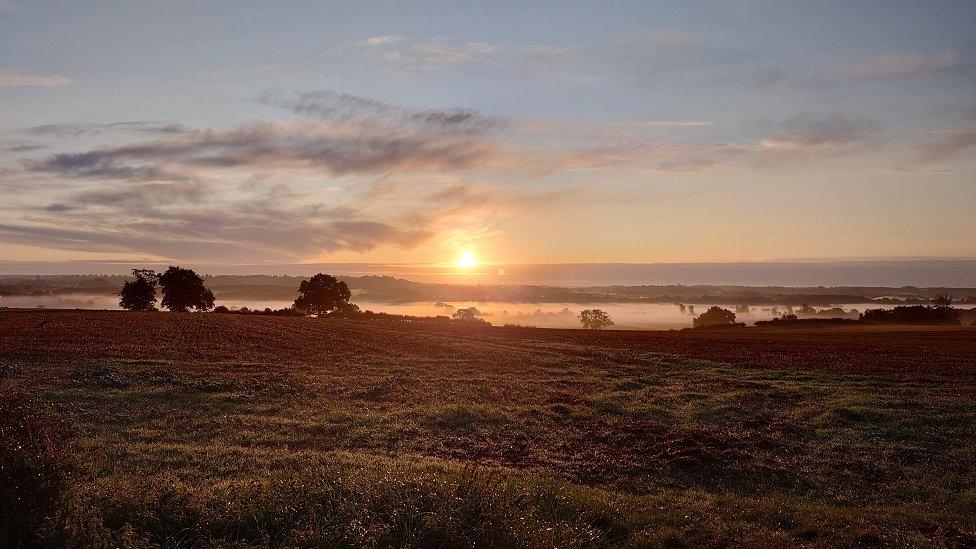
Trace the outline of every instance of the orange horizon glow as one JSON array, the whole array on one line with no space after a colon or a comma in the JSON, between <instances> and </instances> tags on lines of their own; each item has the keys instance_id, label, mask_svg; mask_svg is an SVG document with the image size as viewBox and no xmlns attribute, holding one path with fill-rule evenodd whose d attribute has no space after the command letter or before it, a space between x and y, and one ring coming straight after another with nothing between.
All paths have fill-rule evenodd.
<instances>
[{"instance_id":1,"label":"orange horizon glow","mask_svg":"<svg viewBox=\"0 0 976 549\"><path fill-rule=\"evenodd\" d=\"M477 266L479 262L476 255L470 250L464 250L459 253L456 262L456 266L463 270L470 270Z\"/></svg>"}]
</instances>

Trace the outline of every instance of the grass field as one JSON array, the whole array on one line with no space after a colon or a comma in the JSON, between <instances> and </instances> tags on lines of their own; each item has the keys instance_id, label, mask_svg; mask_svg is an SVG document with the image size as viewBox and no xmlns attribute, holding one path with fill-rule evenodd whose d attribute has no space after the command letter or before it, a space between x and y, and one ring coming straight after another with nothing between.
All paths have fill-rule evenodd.
<instances>
[{"instance_id":1,"label":"grass field","mask_svg":"<svg viewBox=\"0 0 976 549\"><path fill-rule=\"evenodd\" d=\"M976 329L893 329L743 330L731 332L590 332L202 314L41 311L1 311L0 353L5 363L4 391L21 391L65 421L69 479L35 540L53 545L202 546L697 546L750 545L973 546L976 532Z\"/></svg>"}]
</instances>

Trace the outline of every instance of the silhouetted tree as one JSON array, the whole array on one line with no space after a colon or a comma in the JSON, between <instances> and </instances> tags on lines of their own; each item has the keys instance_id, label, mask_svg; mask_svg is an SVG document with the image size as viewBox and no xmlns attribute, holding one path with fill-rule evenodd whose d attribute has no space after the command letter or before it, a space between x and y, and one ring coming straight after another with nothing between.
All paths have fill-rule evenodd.
<instances>
[{"instance_id":1,"label":"silhouetted tree","mask_svg":"<svg viewBox=\"0 0 976 549\"><path fill-rule=\"evenodd\" d=\"M297 310L313 315L320 316L334 312L348 305L351 293L346 283L338 280L330 275L319 273L308 280L302 281L299 288L300 297L296 299L293 306Z\"/></svg>"},{"instance_id":2,"label":"silhouetted tree","mask_svg":"<svg viewBox=\"0 0 976 549\"><path fill-rule=\"evenodd\" d=\"M932 300L935 307L941 309L950 308L954 302L954 298L948 294L937 294Z\"/></svg>"},{"instance_id":3,"label":"silhouetted tree","mask_svg":"<svg viewBox=\"0 0 976 549\"><path fill-rule=\"evenodd\" d=\"M722 325L730 325L735 323L736 316L734 312L717 306L713 306L693 320L693 326L697 328L709 326Z\"/></svg>"},{"instance_id":4,"label":"silhouetted tree","mask_svg":"<svg viewBox=\"0 0 976 549\"><path fill-rule=\"evenodd\" d=\"M582 325L583 329L593 329L597 330L606 328L613 325L614 323L606 312L599 309L586 309L579 313L578 318Z\"/></svg>"},{"instance_id":5,"label":"silhouetted tree","mask_svg":"<svg viewBox=\"0 0 976 549\"><path fill-rule=\"evenodd\" d=\"M453 319L464 322L486 322L480 318L482 313L475 307L469 307L467 308L461 308L456 310L452 315Z\"/></svg>"},{"instance_id":6,"label":"silhouetted tree","mask_svg":"<svg viewBox=\"0 0 976 549\"><path fill-rule=\"evenodd\" d=\"M119 294L120 298L119 304L121 308L136 311L156 311L156 288L158 284L158 275L153 270L143 269L132 269L134 280L124 282Z\"/></svg>"},{"instance_id":7,"label":"silhouetted tree","mask_svg":"<svg viewBox=\"0 0 976 549\"><path fill-rule=\"evenodd\" d=\"M159 283L162 288L163 296L161 304L172 312L184 312L191 309L202 310L208 310L214 307L214 293L205 287L203 279L193 271L175 266L170 266L159 278Z\"/></svg>"}]
</instances>

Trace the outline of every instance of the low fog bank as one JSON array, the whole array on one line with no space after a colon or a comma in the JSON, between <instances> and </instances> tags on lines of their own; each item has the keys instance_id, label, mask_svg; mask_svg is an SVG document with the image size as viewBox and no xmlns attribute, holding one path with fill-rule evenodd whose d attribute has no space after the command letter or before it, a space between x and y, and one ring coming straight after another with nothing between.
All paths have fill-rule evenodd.
<instances>
[{"instance_id":1,"label":"low fog bank","mask_svg":"<svg viewBox=\"0 0 976 549\"><path fill-rule=\"evenodd\" d=\"M447 284L416 282L390 277L369 275L365 276L338 276L352 290L352 301L364 310L410 316L451 316L457 309L475 307L481 319L496 325L512 324L554 328L578 327L580 309L597 307L609 313L618 329L668 329L689 327L694 317L714 305L734 310L737 322L750 324L794 313L800 319L831 318L857 319L860 311L904 305L929 304L937 294L951 294L959 305L976 304L976 288L949 288L826 286L808 287L713 285L625 285L570 287L525 285ZM119 309L118 291L126 277L121 275L0 275L0 307L74 309ZM216 295L216 304L235 310L283 309L291 306L303 277L277 275L205 275L204 282Z\"/></svg>"},{"instance_id":2,"label":"low fog bank","mask_svg":"<svg viewBox=\"0 0 976 549\"><path fill-rule=\"evenodd\" d=\"M914 260L800 261L722 263L588 264L521 264L483 265L471 271L460 272L452 265L361 264L348 263L322 264L260 265L184 264L195 271L217 275L256 275L308 276L321 272L359 277L372 275L396 277L418 282L505 285L547 285L571 287L621 285L706 285L816 287L822 286L845 287L851 286L900 288L904 286L969 288L976 287L976 260L967 259L951 260L918 259ZM83 273L98 275L125 275L135 268L152 268L165 271L167 264L112 262L9 262L0 262L0 273L11 275L53 274L64 275Z\"/></svg>"},{"instance_id":3,"label":"low fog bank","mask_svg":"<svg viewBox=\"0 0 976 549\"><path fill-rule=\"evenodd\" d=\"M417 282L385 276L343 276L337 278L349 285L355 301L390 304L452 302L543 304L565 303L570 304L715 304L729 306L807 306L830 307L842 304L928 304L937 294L951 294L959 304L976 303L976 288L953 287L803 286L679 285L625 285L573 287L526 285L456 284ZM126 277L122 275L0 275L0 306L17 306L28 298L57 298L68 308L109 308ZM302 277L278 275L205 275L205 283L221 302L290 302L295 299Z\"/></svg>"}]
</instances>

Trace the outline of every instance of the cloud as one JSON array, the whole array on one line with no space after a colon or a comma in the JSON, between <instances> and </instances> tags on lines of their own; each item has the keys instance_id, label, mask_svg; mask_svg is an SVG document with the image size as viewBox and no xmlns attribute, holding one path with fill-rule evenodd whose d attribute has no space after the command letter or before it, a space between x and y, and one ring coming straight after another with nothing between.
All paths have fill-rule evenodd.
<instances>
[{"instance_id":1,"label":"cloud","mask_svg":"<svg viewBox=\"0 0 976 549\"><path fill-rule=\"evenodd\" d=\"M177 183L165 183L129 184L115 187L85 191L74 196L70 202L76 206L89 205L144 210L175 203L199 203L204 201L212 191L207 184L196 182L181 182Z\"/></svg>"},{"instance_id":2,"label":"cloud","mask_svg":"<svg viewBox=\"0 0 976 549\"><path fill-rule=\"evenodd\" d=\"M539 61L566 58L575 51L574 47L542 44L519 45L507 43L465 42L447 38L423 39L411 39L396 35L384 35L367 38L356 43L369 55L395 63L406 69L437 69L456 65L482 62L496 56L506 56Z\"/></svg>"},{"instance_id":3,"label":"cloud","mask_svg":"<svg viewBox=\"0 0 976 549\"><path fill-rule=\"evenodd\" d=\"M398 70L406 72L441 70L463 66L476 65L524 76L560 80L589 85L600 83L601 79L592 76L554 71L552 67L555 63L571 59L577 51L576 47L547 44L515 44L500 42L466 42L448 38L412 39L397 35L381 35L358 41L355 46L368 57L394 64Z\"/></svg>"},{"instance_id":4,"label":"cloud","mask_svg":"<svg viewBox=\"0 0 976 549\"><path fill-rule=\"evenodd\" d=\"M64 87L73 85L75 82L71 77L59 75L41 75L21 73L12 71L0 71L0 87Z\"/></svg>"},{"instance_id":5,"label":"cloud","mask_svg":"<svg viewBox=\"0 0 976 549\"><path fill-rule=\"evenodd\" d=\"M47 203L23 211L20 219L0 226L0 240L72 250L130 252L187 260L257 260L296 261L339 251L366 252L378 246L415 247L451 225L448 218L462 216L463 200L444 197L433 204L426 187L421 191L379 190L368 197L342 193L343 186L323 187L320 177L375 175L435 179L464 170L492 166L510 153L486 136L487 131L504 123L469 109L422 110L399 107L360 97L329 92L317 92L290 98L268 94L262 100L291 109L308 119L288 122L262 122L224 129L189 130L175 123L133 122L110 124L56 124L26 129L31 135L68 136L121 132L136 136L130 143L55 154L24 163L28 174L53 175L52 182L82 178L96 181L79 192L76 185L63 186L59 197L51 185L37 197ZM513 204L522 193L467 203L468 213L498 211L502 203ZM334 187L339 193L322 191ZM468 219L469 226L481 221Z\"/></svg>"},{"instance_id":6,"label":"cloud","mask_svg":"<svg viewBox=\"0 0 976 549\"><path fill-rule=\"evenodd\" d=\"M188 179L189 175L168 170L156 165L143 163L136 165L128 163L125 157L125 148L103 149L82 153L59 153L41 161L28 163L33 172L54 173L65 177L113 180L142 181L174 181Z\"/></svg>"},{"instance_id":7,"label":"cloud","mask_svg":"<svg viewBox=\"0 0 976 549\"><path fill-rule=\"evenodd\" d=\"M0 152L15 153L25 153L45 149L46 145L34 142L20 141L0 141Z\"/></svg>"},{"instance_id":8,"label":"cloud","mask_svg":"<svg viewBox=\"0 0 976 549\"><path fill-rule=\"evenodd\" d=\"M0 13L7 12L11 12L16 11L17 7L13 1L9 0L0 0Z\"/></svg>"},{"instance_id":9,"label":"cloud","mask_svg":"<svg viewBox=\"0 0 976 549\"><path fill-rule=\"evenodd\" d=\"M148 134L168 134L181 133L187 131L186 127L176 122L156 121L131 121L127 122L105 123L68 123L39 125L23 129L25 133L41 136L68 137L74 138L89 135L98 135L117 132L126 132Z\"/></svg>"},{"instance_id":10,"label":"cloud","mask_svg":"<svg viewBox=\"0 0 976 549\"><path fill-rule=\"evenodd\" d=\"M946 159L957 155L975 146L976 146L976 131L947 131L945 132L939 132L939 136L935 139L923 144L919 147L920 151L916 158L919 162L927 163Z\"/></svg>"},{"instance_id":11,"label":"cloud","mask_svg":"<svg viewBox=\"0 0 976 549\"><path fill-rule=\"evenodd\" d=\"M346 250L365 252L382 245L406 248L414 247L433 236L423 227L399 227L392 224L364 218L348 219L343 218L331 219L313 213L322 209L315 207L286 207L243 201L193 208L173 208L162 211L149 210L133 212L125 200L108 199L103 202L112 209L102 212L74 204L56 203L46 207L44 216L28 219L21 223L0 223L0 238L7 242L85 252L125 252L156 255L172 259L204 261L296 261L320 254ZM362 212L345 212L347 217Z\"/></svg>"},{"instance_id":12,"label":"cloud","mask_svg":"<svg viewBox=\"0 0 976 549\"><path fill-rule=\"evenodd\" d=\"M926 55L922 54L899 55L893 54L879 56L842 66L841 73L849 77L864 78L909 77L948 72L958 63L959 55L953 52Z\"/></svg>"},{"instance_id":13,"label":"cloud","mask_svg":"<svg viewBox=\"0 0 976 549\"><path fill-rule=\"evenodd\" d=\"M657 163L654 167L656 171L664 172L685 173L699 172L717 167L720 163L717 161L710 159L692 157L673 160Z\"/></svg>"},{"instance_id":14,"label":"cloud","mask_svg":"<svg viewBox=\"0 0 976 549\"><path fill-rule=\"evenodd\" d=\"M704 120L686 119L643 119L632 122L636 125L646 127L692 127L709 126L713 123Z\"/></svg>"},{"instance_id":15,"label":"cloud","mask_svg":"<svg viewBox=\"0 0 976 549\"><path fill-rule=\"evenodd\" d=\"M565 188L543 191L526 191L485 187L476 188L469 184L455 184L423 196L422 201L425 208L438 212L442 215L462 213L469 214L473 211L484 210L529 213L539 213L540 208L547 208L580 194L580 188Z\"/></svg>"},{"instance_id":16,"label":"cloud","mask_svg":"<svg viewBox=\"0 0 976 549\"><path fill-rule=\"evenodd\" d=\"M306 92L294 98L289 98L273 90L267 90L258 98L262 103L285 108L297 114L327 120L401 128L405 127L417 130L467 134L479 134L505 125L505 121L499 118L484 115L472 109L428 109L424 110L405 108L354 95L338 93L326 90Z\"/></svg>"},{"instance_id":17,"label":"cloud","mask_svg":"<svg viewBox=\"0 0 976 549\"><path fill-rule=\"evenodd\" d=\"M140 180L186 180L212 170L295 170L331 175L360 174L387 172L455 170L478 167L487 163L498 151L498 147L482 140L435 132L415 131L394 127L364 127L354 124L336 124L321 122L279 123L263 122L231 129L211 129L186 132L128 146L100 148L85 152L57 154L31 166L34 171L60 174L69 177Z\"/></svg>"},{"instance_id":18,"label":"cloud","mask_svg":"<svg viewBox=\"0 0 976 549\"><path fill-rule=\"evenodd\" d=\"M872 119L861 116L834 113L825 115L803 114L788 119L781 124L778 134L763 141L764 147L774 149L798 149L818 147L834 147L852 145L861 142L881 129L880 123Z\"/></svg>"}]
</instances>

